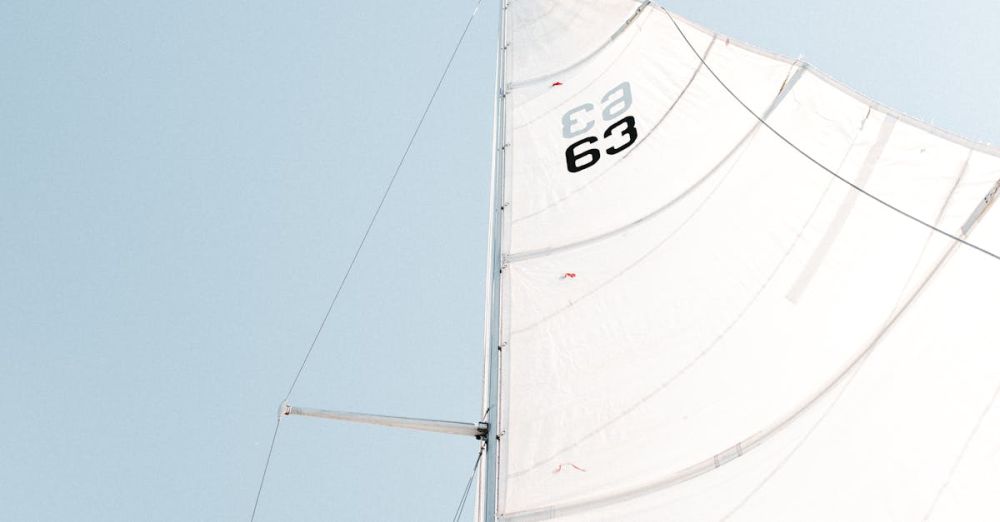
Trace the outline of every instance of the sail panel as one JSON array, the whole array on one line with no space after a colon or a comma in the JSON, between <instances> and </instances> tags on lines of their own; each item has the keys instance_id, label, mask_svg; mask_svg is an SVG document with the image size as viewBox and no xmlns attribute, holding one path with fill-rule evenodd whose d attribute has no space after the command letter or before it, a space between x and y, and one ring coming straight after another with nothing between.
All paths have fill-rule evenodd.
<instances>
[{"instance_id":1,"label":"sail panel","mask_svg":"<svg viewBox=\"0 0 1000 522\"><path fill-rule=\"evenodd\" d=\"M1000 217L979 209L1000 178L998 151L957 139L845 90L805 64L759 52L676 18L685 35L711 68L767 126L730 96L691 50L664 10L625 0L595 3L519 0L510 4L510 61L505 242L500 514L508 520L719 519L820 520L923 517L929 509L947 519L971 513L991 498L977 481L997 478L996 453L986 437L1000 430L1000 416L990 402L1000 381L1000 362L990 317L1000 304L1000 262L932 231L914 218L959 236L974 215L967 240L1000 250ZM828 174L818 163L911 216L906 216Z\"/></svg>"},{"instance_id":2,"label":"sail panel","mask_svg":"<svg viewBox=\"0 0 1000 522\"><path fill-rule=\"evenodd\" d=\"M554 75L570 73L583 63L606 56L608 50L620 41L619 36L636 16L650 7L649 2L637 0L618 0L610 2L568 2L561 0L538 0L526 1L514 0L508 9L508 56L507 83L519 86L544 85ZM585 41L571 36L584 34L589 35Z\"/></svg>"}]
</instances>

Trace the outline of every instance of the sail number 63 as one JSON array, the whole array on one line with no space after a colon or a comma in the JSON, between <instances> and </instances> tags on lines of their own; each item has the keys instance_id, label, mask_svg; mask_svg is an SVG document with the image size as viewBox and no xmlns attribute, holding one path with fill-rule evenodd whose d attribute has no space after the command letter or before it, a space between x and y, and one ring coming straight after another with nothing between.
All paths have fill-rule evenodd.
<instances>
[{"instance_id":1,"label":"sail number 63","mask_svg":"<svg viewBox=\"0 0 1000 522\"><path fill-rule=\"evenodd\" d=\"M604 140L612 140L613 145L603 150L609 155L618 154L634 144L639 135L633 115L618 119L631 107L632 99L630 84L626 81L613 88L601 98L602 107L601 116L604 122L614 122L603 131ZM601 149L590 147L600 141L597 136L586 136L570 145L565 152L567 169L572 173L579 172L596 164L601 159ZM586 103L570 110L562 118L564 138L574 138L590 131L595 125L595 120L591 113L596 109L593 103Z\"/></svg>"}]
</instances>

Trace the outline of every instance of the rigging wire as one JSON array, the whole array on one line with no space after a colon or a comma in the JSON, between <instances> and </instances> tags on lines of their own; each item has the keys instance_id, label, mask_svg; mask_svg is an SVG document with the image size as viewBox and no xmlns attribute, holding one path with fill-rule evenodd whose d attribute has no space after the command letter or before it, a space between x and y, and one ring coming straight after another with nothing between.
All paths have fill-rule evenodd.
<instances>
[{"instance_id":1,"label":"rigging wire","mask_svg":"<svg viewBox=\"0 0 1000 522\"><path fill-rule=\"evenodd\" d=\"M251 522L254 520L259 503L260 498L274 448L280 426L281 416L279 415L276 420L274 430L267 455L267 458L265 464L259 483L251 516Z\"/></svg>"},{"instance_id":2,"label":"rigging wire","mask_svg":"<svg viewBox=\"0 0 1000 522\"><path fill-rule=\"evenodd\" d=\"M483 0L478 0L464 27L432 92L401 156L386 186L357 247L321 321L283 400L283 404L287 402L294 390L340 295L349 277L395 182L436 97L470 28L473 21L479 10ZM259 502L280 426L281 415L279 414L263 469L250 520L254 521ZM464 507L465 497L460 508Z\"/></svg>"},{"instance_id":3,"label":"rigging wire","mask_svg":"<svg viewBox=\"0 0 1000 522\"><path fill-rule=\"evenodd\" d=\"M832 170L800 148L768 123L742 100L715 72L707 63L705 59L696 49L674 17L667 9L662 10L669 18L687 45L706 69L715 79L733 98L737 102L778 138L805 158L845 184L876 202L897 213L931 230L1000 261L1000 255L968 241L960 236L950 233L907 212L877 196Z\"/></svg>"},{"instance_id":4,"label":"rigging wire","mask_svg":"<svg viewBox=\"0 0 1000 522\"><path fill-rule=\"evenodd\" d=\"M458 522L460 519L463 512L467 500L480 463L485 445L481 445L480 449L473 467L472 473L468 481L455 514L453 518L453 522Z\"/></svg>"},{"instance_id":5,"label":"rigging wire","mask_svg":"<svg viewBox=\"0 0 1000 522\"><path fill-rule=\"evenodd\" d=\"M328 308L320 324L296 374L285 396L285 402L290 397L309 359L350 274L394 184L431 107L438 93L460 47L463 42L483 0L478 0L459 38L417 123L387 185L346 270L336 290Z\"/></svg>"}]
</instances>

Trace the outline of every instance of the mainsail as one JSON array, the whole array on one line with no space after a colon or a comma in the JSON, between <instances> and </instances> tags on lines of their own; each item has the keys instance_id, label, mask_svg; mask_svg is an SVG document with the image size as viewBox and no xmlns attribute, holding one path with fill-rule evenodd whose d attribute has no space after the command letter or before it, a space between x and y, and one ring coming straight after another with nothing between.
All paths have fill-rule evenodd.
<instances>
[{"instance_id":1,"label":"mainsail","mask_svg":"<svg viewBox=\"0 0 1000 522\"><path fill-rule=\"evenodd\" d=\"M1000 151L937 130L854 93L801 62L769 54L706 30L646 1L511 0L507 6L502 65L500 223L498 356L501 373L495 438L496 514L501 520L963 520L1000 518L995 486L1000 482L1000 354L996 316L1000 301L1000 216L989 210L1000 180Z\"/></svg>"}]
</instances>

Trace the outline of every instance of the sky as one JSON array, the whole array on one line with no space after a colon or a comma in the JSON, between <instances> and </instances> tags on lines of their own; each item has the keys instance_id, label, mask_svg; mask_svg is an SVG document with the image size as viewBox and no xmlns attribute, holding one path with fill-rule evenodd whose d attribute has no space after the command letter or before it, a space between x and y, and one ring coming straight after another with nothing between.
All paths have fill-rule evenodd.
<instances>
[{"instance_id":1,"label":"sky","mask_svg":"<svg viewBox=\"0 0 1000 522\"><path fill-rule=\"evenodd\" d=\"M200 2L0 0L0 409L6 413L0 435L0 521L248 521L279 406L474 3L470 0L351 2ZM473 422L481 405L483 297L497 14L495 2L484 2L291 398L294 405ZM841 2L678 0L663 5L724 34L809 63L890 107L978 141L1000 142L1000 72L996 56L1000 3L982 0L961 3L845 0ZM447 520L454 514L479 447L472 439L290 417L282 423L256 520Z\"/></svg>"}]
</instances>

